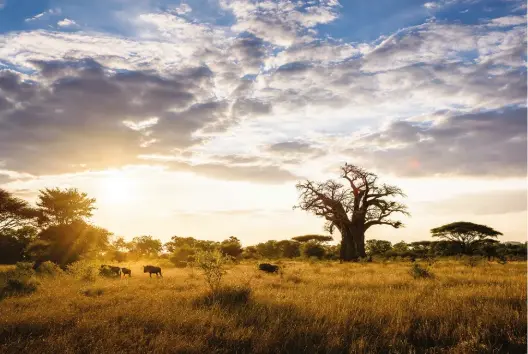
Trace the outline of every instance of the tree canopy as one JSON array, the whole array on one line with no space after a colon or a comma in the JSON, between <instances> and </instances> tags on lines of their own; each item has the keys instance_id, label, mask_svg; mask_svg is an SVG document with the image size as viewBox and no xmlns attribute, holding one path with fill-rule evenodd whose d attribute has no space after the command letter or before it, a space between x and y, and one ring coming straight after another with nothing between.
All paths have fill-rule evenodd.
<instances>
[{"instance_id":1,"label":"tree canopy","mask_svg":"<svg viewBox=\"0 0 528 354\"><path fill-rule=\"evenodd\" d=\"M332 236L321 235L311 234L309 235L305 235L293 237L292 240L297 241L302 243L310 241L326 242L334 240Z\"/></svg>"},{"instance_id":2,"label":"tree canopy","mask_svg":"<svg viewBox=\"0 0 528 354\"><path fill-rule=\"evenodd\" d=\"M41 222L46 225L60 225L69 224L77 220L85 220L92 216L92 212L95 208L95 198L88 198L87 194L79 191L74 188L65 189L55 188L47 188L40 191L39 199L37 204L41 211Z\"/></svg>"},{"instance_id":3,"label":"tree canopy","mask_svg":"<svg viewBox=\"0 0 528 354\"><path fill-rule=\"evenodd\" d=\"M454 222L435 228L431 229L432 237L437 237L442 239L460 243L465 250L468 251L474 242L488 238L496 238L503 234L497 231L492 228L485 225L482 225L469 222Z\"/></svg>"},{"instance_id":4,"label":"tree canopy","mask_svg":"<svg viewBox=\"0 0 528 354\"><path fill-rule=\"evenodd\" d=\"M15 229L29 225L34 222L34 221L39 214L38 210L30 206L29 203L22 199L15 197L9 192L0 188L0 233L11 229Z\"/></svg>"}]
</instances>

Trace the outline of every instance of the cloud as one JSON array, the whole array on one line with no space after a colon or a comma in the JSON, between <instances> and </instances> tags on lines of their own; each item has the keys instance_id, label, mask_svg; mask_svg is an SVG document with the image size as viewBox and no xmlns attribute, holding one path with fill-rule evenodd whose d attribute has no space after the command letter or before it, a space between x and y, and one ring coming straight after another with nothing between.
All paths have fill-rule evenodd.
<instances>
[{"instance_id":1,"label":"cloud","mask_svg":"<svg viewBox=\"0 0 528 354\"><path fill-rule=\"evenodd\" d=\"M286 0L272 1L254 1L224 0L221 3L224 8L232 11L236 19L236 23L231 28L238 32L248 32L263 39L268 42L282 46L288 46L296 42L304 36L309 37L307 30L311 30L318 25L331 22L337 18L336 10L339 6L338 1L332 0L321 0L316 2L306 3Z\"/></svg>"},{"instance_id":2,"label":"cloud","mask_svg":"<svg viewBox=\"0 0 528 354\"><path fill-rule=\"evenodd\" d=\"M78 27L78 24L74 21L70 19L66 18L64 18L64 19L57 22L57 26L61 27L66 28Z\"/></svg>"},{"instance_id":3,"label":"cloud","mask_svg":"<svg viewBox=\"0 0 528 354\"><path fill-rule=\"evenodd\" d=\"M419 122L397 121L390 124L383 131L369 135L355 142L356 146L347 151L348 156L376 170L393 173L400 176L451 176L455 175L474 176L521 176L526 175L527 162L526 145L527 141L526 108L511 108L509 109L458 115L440 114L436 117Z\"/></svg>"},{"instance_id":4,"label":"cloud","mask_svg":"<svg viewBox=\"0 0 528 354\"><path fill-rule=\"evenodd\" d=\"M436 215L439 214L448 214L459 215L464 214L491 215L515 213L522 212L527 210L527 190L504 190L502 191L495 191L485 192L478 194L464 194L445 200L433 202L422 203L421 207L426 211Z\"/></svg>"},{"instance_id":5,"label":"cloud","mask_svg":"<svg viewBox=\"0 0 528 354\"><path fill-rule=\"evenodd\" d=\"M288 141L284 142L276 143L270 146L266 149L272 153L283 154L312 154L316 152L320 152L321 151L308 143L299 141Z\"/></svg>"},{"instance_id":6,"label":"cloud","mask_svg":"<svg viewBox=\"0 0 528 354\"><path fill-rule=\"evenodd\" d=\"M207 102L208 96L202 96L203 91L200 87L209 74L200 68L181 71L168 78L141 71L127 71L115 72L90 59L82 61L35 61L34 64L39 73L39 81L24 80L19 74L8 71L0 71L0 90L8 103L3 102L0 114L0 159L10 169L35 173L54 173L86 169L103 168L136 162L136 156L150 150L141 147L147 141L152 142L146 145L162 150L169 150L176 147L187 147L195 143L192 134L217 117L217 102ZM158 125L169 130L158 129Z\"/></svg>"},{"instance_id":7,"label":"cloud","mask_svg":"<svg viewBox=\"0 0 528 354\"><path fill-rule=\"evenodd\" d=\"M497 18L489 20L489 26L506 27L513 26L522 25L526 24L526 17L524 16L507 16L503 17Z\"/></svg>"},{"instance_id":8,"label":"cloud","mask_svg":"<svg viewBox=\"0 0 528 354\"><path fill-rule=\"evenodd\" d=\"M194 165L183 162L170 163L170 168L176 171L186 171L211 178L215 179L235 181L244 181L268 184L277 184L302 179L302 177L297 176L292 173L277 166L272 165L262 166L264 165L242 166L237 166L212 163L198 164Z\"/></svg>"}]
</instances>

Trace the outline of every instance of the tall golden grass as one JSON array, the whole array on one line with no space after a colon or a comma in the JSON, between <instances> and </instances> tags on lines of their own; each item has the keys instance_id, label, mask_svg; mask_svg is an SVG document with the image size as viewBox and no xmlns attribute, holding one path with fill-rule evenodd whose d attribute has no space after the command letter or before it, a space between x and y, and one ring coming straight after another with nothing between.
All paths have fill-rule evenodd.
<instances>
[{"instance_id":1,"label":"tall golden grass","mask_svg":"<svg viewBox=\"0 0 528 354\"><path fill-rule=\"evenodd\" d=\"M164 278L149 278L148 274L143 274L139 264L132 266L132 278L83 281L68 275L40 278L40 288L33 294L0 299L0 353L314 353L524 353L526 349L526 262L505 264L485 263L472 268L455 261L439 261L430 268L435 277L415 280L409 273L410 263L356 264L285 262L283 275L271 275L257 272L254 262L230 266L225 277L223 288L212 298L199 270L181 269L164 269Z\"/></svg>"}]
</instances>

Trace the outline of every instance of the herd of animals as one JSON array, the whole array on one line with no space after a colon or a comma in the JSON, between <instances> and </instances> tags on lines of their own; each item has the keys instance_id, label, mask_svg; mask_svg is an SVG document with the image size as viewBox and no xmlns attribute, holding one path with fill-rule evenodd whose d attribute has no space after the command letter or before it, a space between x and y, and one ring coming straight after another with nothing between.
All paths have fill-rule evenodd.
<instances>
[{"instance_id":1,"label":"herd of animals","mask_svg":"<svg viewBox=\"0 0 528 354\"><path fill-rule=\"evenodd\" d=\"M100 275L126 277L127 274L131 278L131 269L122 267L107 265L104 264L100 266ZM278 265L275 265L267 263L262 263L258 265L259 270L269 273L278 273L280 269ZM162 277L161 267L149 265L143 267L144 273L149 273L149 277L152 277L152 274L154 274L158 277Z\"/></svg>"}]
</instances>

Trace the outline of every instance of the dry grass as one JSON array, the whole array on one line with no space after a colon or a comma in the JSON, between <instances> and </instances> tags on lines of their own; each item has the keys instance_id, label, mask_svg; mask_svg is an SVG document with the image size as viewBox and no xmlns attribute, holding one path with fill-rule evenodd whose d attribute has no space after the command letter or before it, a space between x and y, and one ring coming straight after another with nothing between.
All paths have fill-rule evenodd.
<instances>
[{"instance_id":1,"label":"dry grass","mask_svg":"<svg viewBox=\"0 0 528 354\"><path fill-rule=\"evenodd\" d=\"M132 279L98 279L94 282L83 282L68 276L40 279L41 285L37 292L27 296L11 297L0 301L0 352L7 353L237 353L487 353L495 352L522 353L526 348L526 263L486 264L473 267L450 261L440 261L431 268L435 278L413 279L409 273L410 265L406 263L370 264L331 264L311 265L306 263L286 262L283 275L256 274L255 264L243 264L230 267L223 287L212 302L206 286L196 270L193 277L189 269L164 269L164 278L150 278L140 271L139 265L132 267Z\"/></svg>"}]
</instances>

